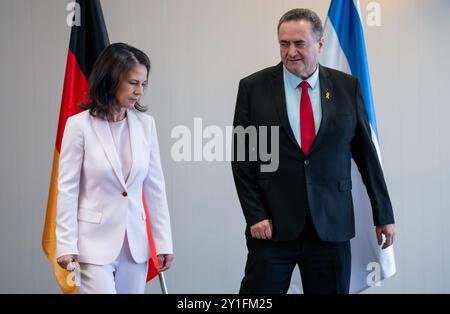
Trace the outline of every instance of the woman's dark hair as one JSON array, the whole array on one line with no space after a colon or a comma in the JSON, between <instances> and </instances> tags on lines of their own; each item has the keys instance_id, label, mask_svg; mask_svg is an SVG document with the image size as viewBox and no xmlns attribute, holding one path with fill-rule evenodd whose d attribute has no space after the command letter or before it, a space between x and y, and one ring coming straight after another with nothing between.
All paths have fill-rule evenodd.
<instances>
[{"instance_id":1,"label":"woman's dark hair","mask_svg":"<svg viewBox=\"0 0 450 314\"><path fill-rule=\"evenodd\" d=\"M89 103L79 105L83 109L89 109L90 115L103 119L109 118L113 112L119 108L116 98L116 93L122 80L128 72L136 65L143 64L147 70L147 79L150 72L151 66L150 60L146 54L140 50L124 43L116 43L108 46L102 51L94 64L92 71L89 77L89 93L88 95ZM135 109L142 112L147 110L136 101Z\"/></svg>"}]
</instances>

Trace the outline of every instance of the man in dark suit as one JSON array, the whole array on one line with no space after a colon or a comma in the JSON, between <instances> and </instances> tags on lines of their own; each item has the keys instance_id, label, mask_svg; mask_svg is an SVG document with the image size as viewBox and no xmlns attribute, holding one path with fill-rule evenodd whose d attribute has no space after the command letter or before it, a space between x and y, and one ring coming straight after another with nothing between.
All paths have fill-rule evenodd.
<instances>
[{"instance_id":1,"label":"man in dark suit","mask_svg":"<svg viewBox=\"0 0 450 314\"><path fill-rule=\"evenodd\" d=\"M279 149L279 166L275 172L261 172L261 167L265 162L259 158L255 161L233 159L232 168L236 187L247 224L246 232L248 255L245 273L240 289L240 293L287 293L294 266L299 265L304 293L349 293L351 261L350 241L355 235L351 174L351 157L356 162L370 198L378 242L385 248L393 244L395 231L393 211L381 167L372 141L370 128L359 81L350 75L319 65L318 58L324 44L322 23L316 13L306 9L295 9L286 13L280 20L278 27L278 36L282 63L268 68L240 80L233 127L270 127L279 127L278 145L272 145L271 150ZM245 146L246 155L255 150L248 141ZM238 148L235 140L234 149Z\"/></svg>"}]
</instances>

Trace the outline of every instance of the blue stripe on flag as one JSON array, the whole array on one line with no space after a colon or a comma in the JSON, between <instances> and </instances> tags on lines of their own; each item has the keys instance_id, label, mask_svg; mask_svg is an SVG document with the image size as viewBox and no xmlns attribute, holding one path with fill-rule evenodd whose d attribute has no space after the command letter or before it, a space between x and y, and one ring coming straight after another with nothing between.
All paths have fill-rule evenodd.
<instances>
[{"instance_id":1,"label":"blue stripe on flag","mask_svg":"<svg viewBox=\"0 0 450 314\"><path fill-rule=\"evenodd\" d=\"M354 4L353 0L333 0L329 8L328 16L334 28L340 43L342 49L347 58L352 74L359 78L361 85L370 123L375 133L378 136L371 87L363 30L360 18L357 9Z\"/></svg>"}]
</instances>

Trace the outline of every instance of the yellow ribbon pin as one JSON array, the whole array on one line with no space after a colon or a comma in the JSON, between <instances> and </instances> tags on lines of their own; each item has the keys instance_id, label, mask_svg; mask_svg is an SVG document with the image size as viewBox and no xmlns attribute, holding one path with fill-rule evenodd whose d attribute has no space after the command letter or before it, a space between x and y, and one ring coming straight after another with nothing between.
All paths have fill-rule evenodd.
<instances>
[{"instance_id":1,"label":"yellow ribbon pin","mask_svg":"<svg viewBox=\"0 0 450 314\"><path fill-rule=\"evenodd\" d=\"M326 99L328 99L329 101L330 97L330 92L326 92L326 96L325 94Z\"/></svg>"}]
</instances>

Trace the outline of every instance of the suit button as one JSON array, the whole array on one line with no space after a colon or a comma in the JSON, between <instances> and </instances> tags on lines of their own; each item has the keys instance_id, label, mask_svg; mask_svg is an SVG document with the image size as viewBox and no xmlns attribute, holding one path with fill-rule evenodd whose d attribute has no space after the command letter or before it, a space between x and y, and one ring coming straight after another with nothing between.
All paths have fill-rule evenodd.
<instances>
[{"instance_id":1,"label":"suit button","mask_svg":"<svg viewBox=\"0 0 450 314\"><path fill-rule=\"evenodd\" d=\"M305 166L307 166L311 163L310 162L309 160L305 160L304 163Z\"/></svg>"},{"instance_id":2,"label":"suit button","mask_svg":"<svg viewBox=\"0 0 450 314\"><path fill-rule=\"evenodd\" d=\"M127 197L128 193L127 195L127 192L123 192L122 195L125 197Z\"/></svg>"}]
</instances>

